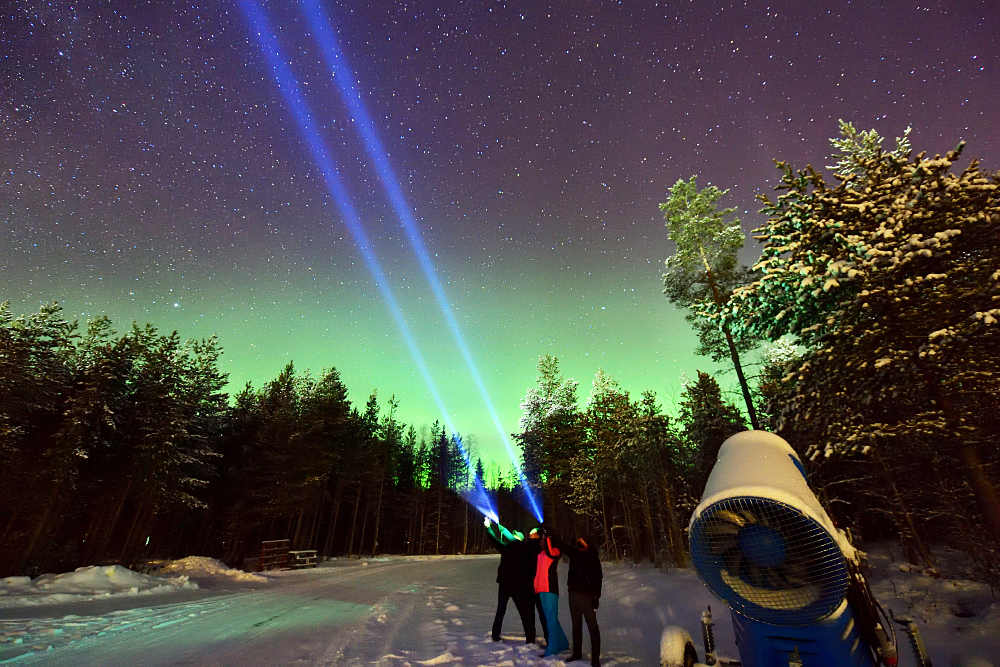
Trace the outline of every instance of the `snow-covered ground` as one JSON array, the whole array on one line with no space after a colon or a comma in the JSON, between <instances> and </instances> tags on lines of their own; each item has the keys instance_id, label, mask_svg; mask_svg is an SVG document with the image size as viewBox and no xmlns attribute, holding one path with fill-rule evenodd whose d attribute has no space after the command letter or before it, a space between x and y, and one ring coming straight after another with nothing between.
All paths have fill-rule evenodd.
<instances>
[{"instance_id":1,"label":"snow-covered ground","mask_svg":"<svg viewBox=\"0 0 1000 667\"><path fill-rule=\"evenodd\" d=\"M125 596L151 595L183 590L195 590L199 587L185 575L168 578L141 574L118 565L81 567L73 572L60 574L45 574L33 579L26 577L11 577L0 579L0 607L42 605Z\"/></svg>"},{"instance_id":2,"label":"snow-covered ground","mask_svg":"<svg viewBox=\"0 0 1000 667\"><path fill-rule=\"evenodd\" d=\"M0 608L0 663L69 665L377 665L388 667L453 664L504 667L540 665L563 667L562 659L538 657L539 648L525 645L515 608L509 607L501 643L491 642L489 633L496 602L496 556L473 557L398 557L359 561L334 560L312 570L275 572L249 577L207 559L187 559L160 572L168 576L112 590L96 587L89 597L79 584L68 599L53 597L43 604L38 582L4 582L2 600L33 600ZM721 606L690 571L605 564L605 591L598 614L602 630L604 666L657 665L660 632L667 623L681 625L698 639L700 614L709 603L716 613L718 646L722 654L736 657L731 625ZM986 587L968 580L959 567L945 561L931 574L901 566L884 550L872 553L875 592L885 607L915 616L925 632L935 665L947 666L958 653L990 658L1000 667L1000 603L993 601ZM567 602L562 595L561 621L569 633ZM913 665L910 655L904 651L899 665ZM589 642L584 631L584 652L589 658Z\"/></svg>"}]
</instances>

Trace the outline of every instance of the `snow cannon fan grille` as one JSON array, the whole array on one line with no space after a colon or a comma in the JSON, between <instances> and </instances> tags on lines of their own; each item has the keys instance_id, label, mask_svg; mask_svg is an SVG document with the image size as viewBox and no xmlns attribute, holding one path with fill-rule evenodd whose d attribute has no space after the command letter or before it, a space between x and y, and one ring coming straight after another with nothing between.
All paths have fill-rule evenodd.
<instances>
[{"instance_id":1,"label":"snow cannon fan grille","mask_svg":"<svg viewBox=\"0 0 1000 667\"><path fill-rule=\"evenodd\" d=\"M763 623L782 626L808 625L828 616L836 610L845 597L848 583L846 564L843 553L831 535L816 521L792 506L770 499L754 497L739 497L722 500L709 506L696 519L691 528L692 559L698 573L711 591L736 612Z\"/></svg>"}]
</instances>

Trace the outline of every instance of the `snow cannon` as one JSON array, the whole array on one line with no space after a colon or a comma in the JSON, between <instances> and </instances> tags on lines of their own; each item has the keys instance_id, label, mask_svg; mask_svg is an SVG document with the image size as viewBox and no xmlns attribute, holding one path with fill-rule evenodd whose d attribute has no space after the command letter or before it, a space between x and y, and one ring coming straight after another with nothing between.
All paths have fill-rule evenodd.
<instances>
[{"instance_id":1,"label":"snow cannon","mask_svg":"<svg viewBox=\"0 0 1000 667\"><path fill-rule=\"evenodd\" d=\"M842 531L838 530L807 484L804 468L795 451L781 438L765 431L748 431L731 436L722 445L702 497L690 521L691 560L704 584L731 610L740 662L715 657L710 613L702 619L708 664L741 664L745 667L868 667L880 664L895 665L896 651L878 618L877 606L857 566L857 554ZM863 595L849 593L855 579L863 586Z\"/></svg>"}]
</instances>

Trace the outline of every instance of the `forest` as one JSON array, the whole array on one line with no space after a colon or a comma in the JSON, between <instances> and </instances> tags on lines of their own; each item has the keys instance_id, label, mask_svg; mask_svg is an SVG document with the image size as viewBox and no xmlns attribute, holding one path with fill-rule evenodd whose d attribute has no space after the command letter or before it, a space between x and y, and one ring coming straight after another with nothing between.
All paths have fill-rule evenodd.
<instances>
[{"instance_id":1,"label":"forest","mask_svg":"<svg viewBox=\"0 0 1000 667\"><path fill-rule=\"evenodd\" d=\"M897 539L913 563L932 564L931 547L944 545L967 553L982 578L1000 586L1000 503L996 489L1000 445L1000 174L983 171L975 160L958 170L964 144L943 156L914 155L905 136L885 151L880 136L842 123L833 185L816 170L781 164L777 198L763 197L764 225L754 231L760 257L748 268L737 259L745 237L733 210L718 207L725 191L679 179L662 205L668 236L677 245L662 277L666 300L685 310L700 339L699 352L725 370L690 379L669 413L651 391L633 396L599 368L585 398L552 356L539 357L537 383L525 393L517 434L527 480L544 502L546 520L561 530L598 535L608 559L685 566L687 524L723 440L742 429L763 428L785 437L804 459L811 484L833 516L860 546L877 539ZM396 419L397 399L353 401L335 368L314 376L289 364L273 380L229 396L219 364L220 340L187 341L147 324L120 332L103 316L82 325L66 319L55 302L20 316L7 303L0 313L0 576L56 571L96 562L140 566L155 559L210 554L236 567L251 567L264 539L284 538L326 556L473 553L489 550L479 513L464 500L477 476L492 490L505 523L530 526L515 473L462 456L459 438L437 423L420 431ZM725 390L732 371L740 391L735 402Z\"/></svg>"}]
</instances>

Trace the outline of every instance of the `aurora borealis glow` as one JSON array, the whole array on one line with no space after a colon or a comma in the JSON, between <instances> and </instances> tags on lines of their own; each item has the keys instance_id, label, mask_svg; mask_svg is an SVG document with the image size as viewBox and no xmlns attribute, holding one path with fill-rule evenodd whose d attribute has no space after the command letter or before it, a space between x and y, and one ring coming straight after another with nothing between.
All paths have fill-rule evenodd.
<instances>
[{"instance_id":1,"label":"aurora borealis glow","mask_svg":"<svg viewBox=\"0 0 1000 667\"><path fill-rule=\"evenodd\" d=\"M324 3L463 331L504 425L513 433L538 354L554 353L585 395L599 366L634 392L653 388L668 405L680 391L680 373L712 368L709 360L694 357L695 335L659 292L662 261L670 252L657 206L675 180L692 175L732 191L725 204L738 206L747 231L761 222L753 196L776 181L772 158L825 166L839 117L892 138L912 124L915 149L943 153L965 138L968 155L1000 167L996 111L1000 87L1000 5L994 2L829 4L662 3L375 3ZM21 313L54 298L80 319L105 312L121 330L137 319L194 338L219 333L232 391L251 380L259 387L291 359L300 368L338 367L357 404L374 388L400 399L399 417L420 427L441 417L235 4L224 2L115 6L111 4L14 2L0 26L4 55L0 209L2 294ZM268 14L453 419L489 458L504 459L498 435L297 3L268 2Z\"/></svg>"}]
</instances>

